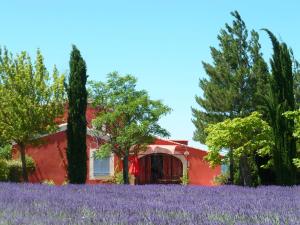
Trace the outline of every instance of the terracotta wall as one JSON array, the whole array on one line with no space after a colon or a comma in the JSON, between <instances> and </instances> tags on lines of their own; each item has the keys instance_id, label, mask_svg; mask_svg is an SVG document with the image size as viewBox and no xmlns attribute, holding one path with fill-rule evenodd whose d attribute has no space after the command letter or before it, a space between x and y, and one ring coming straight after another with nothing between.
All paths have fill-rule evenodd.
<instances>
[{"instance_id":1,"label":"terracotta wall","mask_svg":"<svg viewBox=\"0 0 300 225\"><path fill-rule=\"evenodd\" d=\"M190 153L187 157L189 169L189 180L190 184L197 185L204 185L208 186L215 185L213 182L214 178L221 173L221 166L217 166L217 167L213 169L209 167L209 165L204 159L204 157L207 153L203 150L197 149L192 147L180 145L179 144L176 148L176 152L183 154L186 150ZM158 140L155 142L163 145L164 144L171 144L164 140Z\"/></svg>"},{"instance_id":2,"label":"terracotta wall","mask_svg":"<svg viewBox=\"0 0 300 225\"><path fill-rule=\"evenodd\" d=\"M26 153L32 157L36 163L36 170L29 178L30 182L39 183L47 179L52 180L57 184L61 184L67 180L67 168L66 149L67 143L65 130L64 131L42 138L43 144L39 146L28 146L26 149ZM206 154L206 152L201 150L181 145L178 145L175 150L182 155L187 149L189 152L187 159L189 163L189 178L190 184L199 185L213 185L213 180L216 175L220 174L222 168L219 166L214 169L210 168L207 162L202 159ZM90 148L95 148L102 143L97 141L93 138L87 135L87 183L95 184L96 183L102 183L105 181L97 180L89 180L89 168ZM156 139L155 144L170 145L171 143L166 140L162 140ZM122 169L121 161L115 156L115 168L118 164L119 169ZM19 157L18 151L14 150L14 155L15 158Z\"/></svg>"},{"instance_id":3,"label":"terracotta wall","mask_svg":"<svg viewBox=\"0 0 300 225\"><path fill-rule=\"evenodd\" d=\"M31 182L38 183L43 181L47 179L53 180L57 184L61 184L67 179L67 175L66 171L67 167L66 152L66 136L65 132L61 132L46 137L41 139L44 144L37 146L27 146L26 150L26 154L32 157L36 164L36 169L34 173L30 175L29 180ZM15 158L19 157L19 152L15 150L14 153Z\"/></svg>"},{"instance_id":4,"label":"terracotta wall","mask_svg":"<svg viewBox=\"0 0 300 225\"><path fill-rule=\"evenodd\" d=\"M37 146L27 146L26 150L26 154L32 157L36 164L36 171L29 176L29 181L35 183L40 183L46 180L53 180L57 184L61 184L67 180L67 163L66 152L67 142L66 135L65 131L42 138L42 144ZM95 181L89 179L89 166L90 148L96 148L97 143L94 139L87 135L87 183L104 183L100 180ZM14 158L19 158L19 153L16 148L18 147L15 145L14 154Z\"/></svg>"},{"instance_id":5,"label":"terracotta wall","mask_svg":"<svg viewBox=\"0 0 300 225\"><path fill-rule=\"evenodd\" d=\"M209 165L203 158L206 154L198 150L190 149L189 148L190 155L188 156L189 166L189 178L190 184L199 185L204 185L208 186L215 185L213 182L214 178L221 173L221 166L218 166L214 169L210 168Z\"/></svg>"}]
</instances>

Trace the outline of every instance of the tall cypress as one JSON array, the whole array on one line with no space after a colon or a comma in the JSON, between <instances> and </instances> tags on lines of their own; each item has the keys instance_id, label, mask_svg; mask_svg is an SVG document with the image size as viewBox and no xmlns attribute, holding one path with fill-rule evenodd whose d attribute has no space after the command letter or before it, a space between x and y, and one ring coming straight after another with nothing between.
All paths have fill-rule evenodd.
<instances>
[{"instance_id":1,"label":"tall cypress","mask_svg":"<svg viewBox=\"0 0 300 225\"><path fill-rule=\"evenodd\" d=\"M86 182L87 164L86 141L87 122L86 121L87 96L86 83L87 79L86 68L86 64L81 55L79 50L73 45L69 63L70 67L70 72L67 91L68 93L68 114L67 137L67 149L68 171L68 176L70 183L79 184Z\"/></svg>"},{"instance_id":2,"label":"tall cypress","mask_svg":"<svg viewBox=\"0 0 300 225\"><path fill-rule=\"evenodd\" d=\"M273 54L270 62L272 71L271 80L271 93L266 102L269 115L270 124L273 130L275 146L273 150L274 167L278 185L292 185L296 183L296 169L291 160L296 157L296 142L293 136L294 124L294 120L288 120L282 113L295 110L294 84L293 63L292 56L290 51L285 43L280 43L273 34L268 29L264 29L268 34L272 42L273 48Z\"/></svg>"}]
</instances>

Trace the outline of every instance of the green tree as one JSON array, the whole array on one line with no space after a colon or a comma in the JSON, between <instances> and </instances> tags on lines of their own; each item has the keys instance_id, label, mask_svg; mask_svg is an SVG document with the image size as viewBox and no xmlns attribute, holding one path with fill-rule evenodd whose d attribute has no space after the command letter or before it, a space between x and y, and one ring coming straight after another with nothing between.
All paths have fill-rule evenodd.
<instances>
[{"instance_id":1,"label":"green tree","mask_svg":"<svg viewBox=\"0 0 300 225\"><path fill-rule=\"evenodd\" d=\"M25 151L27 145L34 143L39 135L54 131L58 127L53 120L63 113L64 93L64 76L59 74L55 66L51 78L44 64L43 57L38 49L36 59L34 66L27 52L22 52L14 58L5 48L3 52L0 56L0 128L2 138L11 142L15 142L19 148L22 164L22 173L24 181L28 182L28 176L26 168Z\"/></svg>"},{"instance_id":2,"label":"green tree","mask_svg":"<svg viewBox=\"0 0 300 225\"><path fill-rule=\"evenodd\" d=\"M225 149L231 149L235 163L235 170L237 171L236 175L235 184L239 184L247 186L257 186L260 182L260 178L258 172L258 166L255 160L256 155L263 157L271 154L271 149L273 145L273 139L271 127L262 119L262 115L257 112L254 112L246 117L242 118L226 119L225 121L214 124L211 124L205 129L208 134L206 141L209 151L205 158L209 163L213 167L229 161L230 157L227 152L226 156L221 158L220 152ZM266 167L271 165L273 161L269 161L268 165L263 165Z\"/></svg>"},{"instance_id":3,"label":"green tree","mask_svg":"<svg viewBox=\"0 0 300 225\"><path fill-rule=\"evenodd\" d=\"M292 185L296 183L296 169L293 163L293 159L296 158L296 142L293 136L294 126L294 121L286 118L283 114L288 111L295 111L294 83L293 62L293 58L290 51L285 43L280 43L273 34L268 29L264 29L268 34L272 42L273 48L273 54L270 62L272 71L270 80L271 88L271 94L265 98L265 105L269 118L269 122L273 130L275 146L273 150L274 169L276 174L277 184L284 185Z\"/></svg>"},{"instance_id":4,"label":"green tree","mask_svg":"<svg viewBox=\"0 0 300 225\"><path fill-rule=\"evenodd\" d=\"M295 104L296 104L295 108L300 108L300 66L298 61L294 59L294 56L292 51L291 49L291 54L293 58L293 71L294 83L293 81L294 88Z\"/></svg>"},{"instance_id":5,"label":"green tree","mask_svg":"<svg viewBox=\"0 0 300 225\"><path fill-rule=\"evenodd\" d=\"M300 153L299 149L300 133L300 110L298 109L299 110L291 111L284 113L284 114L288 119L293 120L294 120L295 125L293 135L297 140L298 141L297 146L298 151L297 153L297 157L293 159L293 161L294 165L298 168L300 168Z\"/></svg>"},{"instance_id":6,"label":"green tree","mask_svg":"<svg viewBox=\"0 0 300 225\"><path fill-rule=\"evenodd\" d=\"M137 79L131 75L121 76L115 72L108 75L108 79L106 83L100 82L93 82L91 85L91 96L94 102L95 106L102 109L93 121L93 125L97 131L107 135L109 140L103 145L102 145L97 153L98 157L106 155L112 152L122 159L123 169L123 177L125 185L129 183L128 174L128 159L129 155L137 153L144 150L147 144L152 143L154 136L169 136L168 132L160 126L158 122L160 118L170 112L170 108L166 106L160 101L150 99L146 91L142 90L136 90Z\"/></svg>"},{"instance_id":7,"label":"green tree","mask_svg":"<svg viewBox=\"0 0 300 225\"><path fill-rule=\"evenodd\" d=\"M70 59L70 73L69 77L67 90L68 96L68 114L67 137L67 144L68 176L70 183L86 183L87 164L86 141L87 124L86 119L87 97L86 83L87 81L86 66L85 62L81 56L80 51L73 45L71 54Z\"/></svg>"},{"instance_id":8,"label":"green tree","mask_svg":"<svg viewBox=\"0 0 300 225\"><path fill-rule=\"evenodd\" d=\"M232 25L225 24L225 29L221 29L219 36L218 34L219 48L210 47L213 64L202 62L208 77L200 80L199 85L203 92L203 97L197 96L195 101L199 104L200 110L192 107L193 118L193 122L196 128L194 135L194 140L204 143L207 135L205 128L210 124L219 122L237 117L247 116L252 112L258 110L257 106L260 99L259 95L265 95L268 91L268 79L269 77L267 65L262 56L260 51L261 47L259 43L259 37L257 32L252 31L249 39L248 31L244 22L237 11L230 13L235 18ZM230 166L230 178L231 182L233 178L233 159L231 159Z\"/></svg>"}]
</instances>

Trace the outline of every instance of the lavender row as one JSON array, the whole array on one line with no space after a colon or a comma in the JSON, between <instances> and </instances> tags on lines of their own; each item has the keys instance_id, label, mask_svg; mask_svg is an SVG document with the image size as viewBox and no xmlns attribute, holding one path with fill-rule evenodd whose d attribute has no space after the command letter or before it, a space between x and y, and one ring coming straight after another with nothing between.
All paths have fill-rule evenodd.
<instances>
[{"instance_id":1,"label":"lavender row","mask_svg":"<svg viewBox=\"0 0 300 225\"><path fill-rule=\"evenodd\" d=\"M108 224L207 224L277 224L289 224L293 225L300 224L300 187L283 187L273 186L254 188L247 188L232 186L206 187L171 185L156 185L134 186L112 185L76 185L54 186L26 184L0 183L0 224Z\"/></svg>"}]
</instances>

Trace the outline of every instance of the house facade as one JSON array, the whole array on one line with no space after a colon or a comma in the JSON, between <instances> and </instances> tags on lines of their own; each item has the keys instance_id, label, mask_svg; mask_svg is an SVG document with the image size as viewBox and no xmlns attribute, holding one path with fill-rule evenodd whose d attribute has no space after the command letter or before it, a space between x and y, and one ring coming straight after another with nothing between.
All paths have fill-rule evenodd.
<instances>
[{"instance_id":1,"label":"house facade","mask_svg":"<svg viewBox=\"0 0 300 225\"><path fill-rule=\"evenodd\" d=\"M213 169L209 167L208 163L204 161L204 157L207 153L206 151L188 146L188 142L183 140L169 140L156 138L152 144L148 145L147 149L137 156L138 166L138 172L135 177L136 184L160 184L179 183L184 171L188 169L189 183L196 185L213 185L213 178L221 173L221 168L217 167ZM67 145L66 128L67 130L66 118L60 121L59 129L56 133L40 137L42 144L38 146L27 146L26 150L26 154L32 157L36 164L36 169L29 177L29 181L35 183L40 183L46 180L52 180L57 184L63 184L67 179L67 166L66 149ZM122 170L122 164L118 157L112 154L111 156L103 159L96 159L93 154L106 140L106 136L96 136L91 127L91 121L96 115L96 110L88 106L86 115L88 124L86 140L87 144L87 179L86 183L92 184L103 183L108 183L114 175L116 171ZM133 166L132 156L128 167ZM18 151L14 150L14 154L17 158Z\"/></svg>"}]
</instances>

